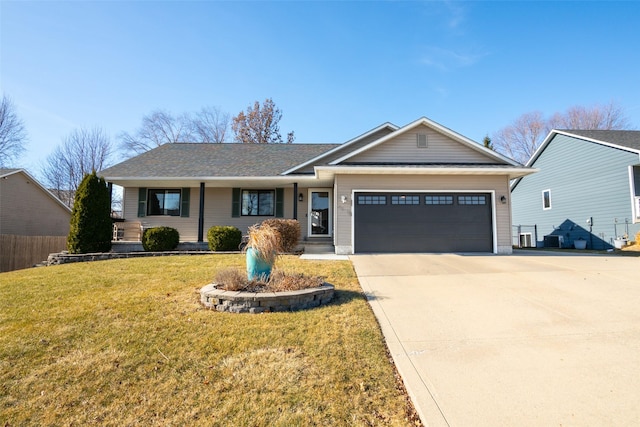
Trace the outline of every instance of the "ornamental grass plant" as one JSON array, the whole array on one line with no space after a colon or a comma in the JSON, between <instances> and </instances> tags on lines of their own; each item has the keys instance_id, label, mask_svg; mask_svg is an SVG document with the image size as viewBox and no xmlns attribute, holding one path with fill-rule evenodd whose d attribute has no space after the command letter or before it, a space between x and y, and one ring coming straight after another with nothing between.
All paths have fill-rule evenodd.
<instances>
[{"instance_id":1,"label":"ornamental grass plant","mask_svg":"<svg viewBox=\"0 0 640 427\"><path fill-rule=\"evenodd\" d=\"M231 291L258 292L275 292L299 290L319 287L325 282L324 278L320 276L310 276L300 273L291 273L279 270L274 270L268 280L248 280L246 274L238 269L232 268L228 268L219 271L215 276L214 283L218 286L216 288Z\"/></svg>"},{"instance_id":2,"label":"ornamental grass plant","mask_svg":"<svg viewBox=\"0 0 640 427\"><path fill-rule=\"evenodd\" d=\"M332 303L312 310L254 315L225 313L205 309L199 302L199 290L224 268L240 268L245 264L242 254L136 258L61 265L0 273L0 426L60 426L83 425L120 426L147 425L224 426L411 426L420 424L387 353L381 331L348 261L309 261L290 256L281 256L278 269L294 274L300 271L312 276L322 276L337 289Z\"/></svg>"},{"instance_id":3,"label":"ornamental grass plant","mask_svg":"<svg viewBox=\"0 0 640 427\"><path fill-rule=\"evenodd\" d=\"M277 228L267 223L252 225L248 230L249 239L247 244L246 249L252 248L257 252L259 257L268 264L273 265L278 255L282 250L280 235Z\"/></svg>"}]
</instances>

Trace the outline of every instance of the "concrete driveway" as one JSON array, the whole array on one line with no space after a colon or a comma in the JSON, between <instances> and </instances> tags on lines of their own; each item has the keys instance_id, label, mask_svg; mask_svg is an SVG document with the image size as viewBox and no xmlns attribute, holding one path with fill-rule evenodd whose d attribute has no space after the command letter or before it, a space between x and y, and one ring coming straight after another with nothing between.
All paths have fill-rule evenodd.
<instances>
[{"instance_id":1,"label":"concrete driveway","mask_svg":"<svg viewBox=\"0 0 640 427\"><path fill-rule=\"evenodd\" d=\"M362 286L379 321L397 367L426 426L640 426L640 257L546 255L521 253L512 256L447 254L355 255L350 257Z\"/></svg>"}]
</instances>

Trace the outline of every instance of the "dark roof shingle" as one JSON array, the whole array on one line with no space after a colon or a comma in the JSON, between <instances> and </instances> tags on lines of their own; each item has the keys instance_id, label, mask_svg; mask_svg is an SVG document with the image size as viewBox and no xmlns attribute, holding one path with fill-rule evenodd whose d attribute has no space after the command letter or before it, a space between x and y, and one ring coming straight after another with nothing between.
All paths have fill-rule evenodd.
<instances>
[{"instance_id":1,"label":"dark roof shingle","mask_svg":"<svg viewBox=\"0 0 640 427\"><path fill-rule=\"evenodd\" d=\"M99 172L106 177L232 177L255 176L276 176L337 146L337 144L272 144L208 143L168 143Z\"/></svg>"}]
</instances>

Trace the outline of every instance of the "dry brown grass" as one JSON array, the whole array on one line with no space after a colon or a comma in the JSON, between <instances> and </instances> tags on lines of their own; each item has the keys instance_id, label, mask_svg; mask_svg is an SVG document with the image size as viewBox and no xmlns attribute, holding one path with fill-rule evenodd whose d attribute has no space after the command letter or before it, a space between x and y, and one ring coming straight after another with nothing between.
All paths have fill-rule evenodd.
<instances>
[{"instance_id":1,"label":"dry brown grass","mask_svg":"<svg viewBox=\"0 0 640 427\"><path fill-rule=\"evenodd\" d=\"M262 221L261 225L269 225L275 228L279 234L281 249L284 252L291 252L295 249L299 242L300 236L300 225L299 220L279 218L273 218Z\"/></svg>"},{"instance_id":2,"label":"dry brown grass","mask_svg":"<svg viewBox=\"0 0 640 427\"><path fill-rule=\"evenodd\" d=\"M274 270L267 281L261 280L247 280L247 273L235 268L228 268L220 271L216 274L214 281L218 288L230 291L263 292L270 292L289 291L313 288L321 286L324 282L324 278L319 276L309 276L302 273L290 273L280 270Z\"/></svg>"},{"instance_id":3,"label":"dry brown grass","mask_svg":"<svg viewBox=\"0 0 640 427\"><path fill-rule=\"evenodd\" d=\"M286 272L326 277L336 288L336 295L331 304L307 311L256 315L223 313L204 309L199 302L199 288L210 282L219 269L245 266L242 255L205 255L113 260L0 273L0 426L60 426L83 425L120 426L152 425L219 426L413 426L417 419L397 381L379 328L348 261L303 261L291 256L280 257L279 268Z\"/></svg>"},{"instance_id":4,"label":"dry brown grass","mask_svg":"<svg viewBox=\"0 0 640 427\"><path fill-rule=\"evenodd\" d=\"M249 238L246 248L253 248L257 253L259 258L260 258L270 265L274 264L279 252L283 251L280 242L279 231L271 225L262 223L264 224L250 226L248 230Z\"/></svg>"}]
</instances>

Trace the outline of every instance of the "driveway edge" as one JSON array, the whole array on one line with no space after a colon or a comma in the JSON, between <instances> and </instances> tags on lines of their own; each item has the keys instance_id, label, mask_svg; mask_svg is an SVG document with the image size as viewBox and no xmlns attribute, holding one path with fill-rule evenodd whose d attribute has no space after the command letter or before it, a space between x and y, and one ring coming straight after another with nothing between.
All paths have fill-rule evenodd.
<instances>
[{"instance_id":1,"label":"driveway edge","mask_svg":"<svg viewBox=\"0 0 640 427\"><path fill-rule=\"evenodd\" d=\"M405 349L399 340L384 310L378 301L375 294L370 286L366 277L358 277L361 286L378 322L384 336L386 344L398 371L405 385L405 387L424 426L450 426L437 403L431 391L420 376Z\"/></svg>"}]
</instances>

